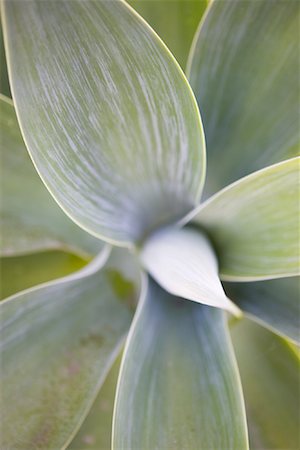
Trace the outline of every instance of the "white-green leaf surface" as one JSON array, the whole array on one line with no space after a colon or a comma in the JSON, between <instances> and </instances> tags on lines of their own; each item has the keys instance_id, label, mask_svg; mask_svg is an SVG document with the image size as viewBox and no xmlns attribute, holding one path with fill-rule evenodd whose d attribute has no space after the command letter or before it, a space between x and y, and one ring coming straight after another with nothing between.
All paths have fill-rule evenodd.
<instances>
[{"instance_id":1,"label":"white-green leaf surface","mask_svg":"<svg viewBox=\"0 0 300 450\"><path fill-rule=\"evenodd\" d=\"M299 198L300 186L300 158L298 157L274 165L256 172L227 187L208 200L184 219L183 223L191 220L205 228L215 246L220 267L220 275L222 279L230 281L245 281L293 276L299 274L300 268L300 255L299 248L300 230L299 226L300 208Z\"/></svg>"},{"instance_id":2,"label":"white-green leaf surface","mask_svg":"<svg viewBox=\"0 0 300 450\"><path fill-rule=\"evenodd\" d=\"M138 309L128 338L122 361L117 390L114 415L112 449L133 449L152 450L156 448L177 450L188 449L212 449L242 450L248 448L243 400L238 373L224 319L224 313L220 310L171 296L150 280L148 293Z\"/></svg>"},{"instance_id":3,"label":"white-green leaf surface","mask_svg":"<svg viewBox=\"0 0 300 450\"><path fill-rule=\"evenodd\" d=\"M238 364L240 370L246 407L251 450L260 450L264 449L273 450L283 449L296 450L300 447L299 421L300 417L299 404L299 372L300 366L299 353L283 339L251 321L245 319L236 323L230 328Z\"/></svg>"},{"instance_id":4,"label":"white-green leaf surface","mask_svg":"<svg viewBox=\"0 0 300 450\"><path fill-rule=\"evenodd\" d=\"M180 68L168 50L153 31L124 1L99 1L21 2L12 0L4 2L3 21L11 86L23 135L28 149L42 178L61 207L83 228L110 242L126 245L138 240L154 228L183 216L199 199L204 179L205 165L205 147L199 111L193 94Z\"/></svg>"},{"instance_id":5,"label":"white-green leaf surface","mask_svg":"<svg viewBox=\"0 0 300 450\"><path fill-rule=\"evenodd\" d=\"M0 303L1 321L1 421L2 425L1 438L1 448L14 450L21 449L62 449L71 439L86 415L102 383L116 356L130 323L133 311L131 304L136 294L133 290L122 291L112 276L109 262L103 267L108 249L83 270L63 279L24 291Z\"/></svg>"},{"instance_id":6,"label":"white-green leaf surface","mask_svg":"<svg viewBox=\"0 0 300 450\"><path fill-rule=\"evenodd\" d=\"M0 225L1 229L0 252L1 256L9 256L45 250L61 249L75 252L83 256L95 254L103 247L102 243L82 230L68 218L55 202L41 181L30 159L22 138L12 102L6 97L0 95L0 133L1 137L0 154L0 172L1 176L0 183L1 192L0 213Z\"/></svg>"},{"instance_id":7,"label":"white-green leaf surface","mask_svg":"<svg viewBox=\"0 0 300 450\"><path fill-rule=\"evenodd\" d=\"M224 283L225 290L229 297L252 319L264 326L296 343L300 344L300 282L299 277L290 277L271 280L266 280L258 282L242 283Z\"/></svg>"},{"instance_id":8,"label":"white-green leaf surface","mask_svg":"<svg viewBox=\"0 0 300 450\"><path fill-rule=\"evenodd\" d=\"M268 0L250 1L212 1L205 17L194 41L189 60L189 78L197 98L203 120L207 145L208 170L204 196L208 196L236 180L254 171L300 154L299 102L300 98L299 69L299 59L300 45L299 34L300 6L297 0Z\"/></svg>"},{"instance_id":9,"label":"white-green leaf surface","mask_svg":"<svg viewBox=\"0 0 300 450\"><path fill-rule=\"evenodd\" d=\"M154 234L147 240L142 248L140 256L142 263L147 270L159 284L171 294L208 305L223 308L235 314L239 314L239 310L226 296L218 276L218 263L213 249L205 235L196 229L190 228L179 229L174 227L160 230Z\"/></svg>"}]
</instances>

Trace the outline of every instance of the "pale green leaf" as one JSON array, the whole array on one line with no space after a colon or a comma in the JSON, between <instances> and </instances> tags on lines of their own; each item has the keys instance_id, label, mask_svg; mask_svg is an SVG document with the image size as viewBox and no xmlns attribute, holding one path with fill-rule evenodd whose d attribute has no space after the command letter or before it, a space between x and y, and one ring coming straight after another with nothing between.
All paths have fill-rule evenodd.
<instances>
[{"instance_id":1,"label":"pale green leaf","mask_svg":"<svg viewBox=\"0 0 300 450\"><path fill-rule=\"evenodd\" d=\"M175 228L168 228L159 231L152 235L144 244L141 251L140 257L143 264L147 270L159 284L171 294L208 305L223 308L235 314L239 314L239 310L226 296L218 276L218 263L212 247L205 235L196 229L188 228L181 229Z\"/></svg>"},{"instance_id":2,"label":"pale green leaf","mask_svg":"<svg viewBox=\"0 0 300 450\"><path fill-rule=\"evenodd\" d=\"M84 232L67 217L52 198L37 174L22 139L13 105L10 99L0 95L0 132L1 138L0 157L1 187L0 220L1 232L0 255L8 256L51 249L60 249L72 251L85 257L96 253L103 247L103 243Z\"/></svg>"},{"instance_id":3,"label":"pale green leaf","mask_svg":"<svg viewBox=\"0 0 300 450\"><path fill-rule=\"evenodd\" d=\"M274 449L300 449L299 423L300 419L299 400L299 358L294 350L281 338L248 320L244 319L238 322L231 327L233 342L241 375L246 406L249 431L250 445L251 450Z\"/></svg>"},{"instance_id":4,"label":"pale green leaf","mask_svg":"<svg viewBox=\"0 0 300 450\"><path fill-rule=\"evenodd\" d=\"M272 280L266 280L258 282L242 283L224 283L225 290L229 297L251 318L262 325L283 336L295 342L300 344L300 282L299 277L291 277Z\"/></svg>"},{"instance_id":5,"label":"pale green leaf","mask_svg":"<svg viewBox=\"0 0 300 450\"><path fill-rule=\"evenodd\" d=\"M84 2L80 1L42 2L38 1L22 2L12 0L4 3L3 14L10 80L19 119L27 147L43 180L60 205L81 227L110 242L127 245L140 239L154 228L183 216L199 199L204 179L205 163L205 147L200 116L194 96L180 68L167 49L150 27L124 2L112 1Z\"/></svg>"},{"instance_id":6,"label":"pale green leaf","mask_svg":"<svg viewBox=\"0 0 300 450\"><path fill-rule=\"evenodd\" d=\"M134 290L123 292L111 276L110 261L103 267L107 255L107 250L81 271L58 281L51 282L23 292L0 303L1 319L1 410L2 417L1 448L16 450L21 449L58 449L64 447L74 435L87 413L119 349L130 323L133 309L131 305L137 294Z\"/></svg>"},{"instance_id":7,"label":"pale green leaf","mask_svg":"<svg viewBox=\"0 0 300 450\"><path fill-rule=\"evenodd\" d=\"M88 415L83 423L74 439L68 447L68 450L109 450L111 447L111 439L112 421L114 401L118 375L119 374L120 362L121 358L118 358L109 373Z\"/></svg>"},{"instance_id":8,"label":"pale green leaf","mask_svg":"<svg viewBox=\"0 0 300 450\"><path fill-rule=\"evenodd\" d=\"M223 280L234 281L245 281L286 277L299 274L300 265L299 256L299 244L300 234L299 223L300 205L299 201L300 175L300 158L298 157L274 165L254 173L227 187L209 199L186 218L184 222L191 220L205 228L215 246L220 266L220 275Z\"/></svg>"},{"instance_id":9,"label":"pale green leaf","mask_svg":"<svg viewBox=\"0 0 300 450\"><path fill-rule=\"evenodd\" d=\"M208 0L128 0L128 2L153 28L167 45L183 69L185 68L189 51L192 41L194 35L201 18L208 4Z\"/></svg>"},{"instance_id":10,"label":"pale green leaf","mask_svg":"<svg viewBox=\"0 0 300 450\"><path fill-rule=\"evenodd\" d=\"M224 313L220 310L171 296L150 280L148 293L140 304L128 338L122 361L117 390L113 426L113 449L135 449L152 450L156 448L163 449L237 449L242 450L248 448L243 401L238 373L224 319Z\"/></svg>"},{"instance_id":11,"label":"pale green leaf","mask_svg":"<svg viewBox=\"0 0 300 450\"><path fill-rule=\"evenodd\" d=\"M299 116L300 87L299 80L299 59L300 45L299 34L300 6L298 1L290 0L262 0L258 1L212 1L194 42L189 59L189 78L199 104L203 120L208 152L208 172L204 195L206 197L245 175L274 163L299 155L300 151Z\"/></svg>"},{"instance_id":12,"label":"pale green leaf","mask_svg":"<svg viewBox=\"0 0 300 450\"><path fill-rule=\"evenodd\" d=\"M4 298L23 290L48 281L68 275L83 267L86 262L74 255L67 253L56 251L49 251L14 257L6 257L0 259L0 299Z\"/></svg>"}]
</instances>

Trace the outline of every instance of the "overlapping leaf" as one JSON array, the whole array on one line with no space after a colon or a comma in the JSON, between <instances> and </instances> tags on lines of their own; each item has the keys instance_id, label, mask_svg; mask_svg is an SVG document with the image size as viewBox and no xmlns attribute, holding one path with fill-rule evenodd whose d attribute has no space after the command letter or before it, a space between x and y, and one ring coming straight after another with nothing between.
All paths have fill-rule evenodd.
<instances>
[{"instance_id":1,"label":"overlapping leaf","mask_svg":"<svg viewBox=\"0 0 300 450\"><path fill-rule=\"evenodd\" d=\"M242 281L285 277L299 274L299 227L300 207L299 200L300 178L300 158L294 158L274 165L250 175L227 187L208 200L186 218L184 222L192 220L206 229L214 244L217 251L221 278L230 281Z\"/></svg>"},{"instance_id":2,"label":"overlapping leaf","mask_svg":"<svg viewBox=\"0 0 300 450\"><path fill-rule=\"evenodd\" d=\"M299 277L291 277L272 280L266 280L258 282L242 283L224 283L225 291L234 302L253 319L261 324L299 344L300 344L300 331L299 327L300 319L300 284Z\"/></svg>"},{"instance_id":3,"label":"overlapping leaf","mask_svg":"<svg viewBox=\"0 0 300 450\"><path fill-rule=\"evenodd\" d=\"M208 151L208 172L204 195L208 196L241 177L267 166L300 154L299 113L300 90L299 79L299 20L300 10L298 1L283 1L263 0L261 1L213 1L195 39L189 62L189 78L199 104L203 120Z\"/></svg>"},{"instance_id":4,"label":"overlapping leaf","mask_svg":"<svg viewBox=\"0 0 300 450\"><path fill-rule=\"evenodd\" d=\"M14 257L6 257L0 259L0 298L2 299L18 292L36 285L68 275L83 267L87 263L73 254L56 251L48 251Z\"/></svg>"},{"instance_id":5,"label":"overlapping leaf","mask_svg":"<svg viewBox=\"0 0 300 450\"><path fill-rule=\"evenodd\" d=\"M111 448L111 439L112 421L114 401L118 375L120 367L120 357L118 357L107 377L88 415L83 423L74 439L68 447L68 450L107 450Z\"/></svg>"},{"instance_id":6,"label":"overlapping leaf","mask_svg":"<svg viewBox=\"0 0 300 450\"><path fill-rule=\"evenodd\" d=\"M54 448L62 448L69 441L87 413L118 351L129 326L137 293L128 286L132 280L124 278L121 271L116 281L116 271L120 270L114 263L114 271L113 275L110 261L102 268L106 255L102 254L82 271L67 277L18 294L1 303L1 402L2 425L1 440L1 448L33 448L37 449Z\"/></svg>"},{"instance_id":7,"label":"overlapping leaf","mask_svg":"<svg viewBox=\"0 0 300 450\"><path fill-rule=\"evenodd\" d=\"M153 2L153 0L128 0L129 4L134 7L137 12L142 15L158 34L166 44L184 70L189 52L193 37L202 16L207 6L208 0L161 0Z\"/></svg>"},{"instance_id":8,"label":"overlapping leaf","mask_svg":"<svg viewBox=\"0 0 300 450\"><path fill-rule=\"evenodd\" d=\"M139 308L128 339L122 362L115 406L113 432L113 449L136 449L151 450L155 448L190 449L247 449L247 442L243 401L236 367L226 329L223 314L220 310L174 297L168 294L151 281L147 296Z\"/></svg>"},{"instance_id":9,"label":"overlapping leaf","mask_svg":"<svg viewBox=\"0 0 300 450\"><path fill-rule=\"evenodd\" d=\"M153 228L184 215L199 198L202 186L205 167L205 148L199 112L193 94L179 66L154 32L127 4L119 1L105 2L42 2L38 1L20 2L12 0L4 2L3 15L11 86L24 137L28 148L39 172L52 194L67 213L84 228L106 240L124 245L140 239Z\"/></svg>"},{"instance_id":10,"label":"overlapping leaf","mask_svg":"<svg viewBox=\"0 0 300 450\"><path fill-rule=\"evenodd\" d=\"M51 197L38 176L26 149L20 132L12 101L0 95L0 123L1 145L0 151L1 161L1 183L0 221L1 231L0 254L7 256L51 249L61 249L70 250L85 256L97 253L103 246L101 242L84 232L67 217Z\"/></svg>"},{"instance_id":11,"label":"overlapping leaf","mask_svg":"<svg viewBox=\"0 0 300 450\"><path fill-rule=\"evenodd\" d=\"M241 375L246 407L250 441L250 448L254 450L269 449L296 449L300 446L299 423L300 416L299 407L299 357L296 353L284 340L265 329L247 320L243 320L232 326L231 331L234 346Z\"/></svg>"},{"instance_id":12,"label":"overlapping leaf","mask_svg":"<svg viewBox=\"0 0 300 450\"><path fill-rule=\"evenodd\" d=\"M172 294L205 304L224 308L235 314L239 314L239 309L227 298L225 294L218 276L218 264L213 249L204 234L197 230L190 228L181 229L175 228L167 228L152 235L145 243L141 251L141 260L145 267L160 285L165 289Z\"/></svg>"}]
</instances>

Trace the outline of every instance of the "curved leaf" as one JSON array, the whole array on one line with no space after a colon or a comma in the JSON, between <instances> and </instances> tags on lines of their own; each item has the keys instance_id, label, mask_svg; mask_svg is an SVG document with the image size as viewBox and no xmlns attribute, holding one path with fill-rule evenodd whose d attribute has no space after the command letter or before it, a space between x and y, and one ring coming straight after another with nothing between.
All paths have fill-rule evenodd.
<instances>
[{"instance_id":1,"label":"curved leaf","mask_svg":"<svg viewBox=\"0 0 300 450\"><path fill-rule=\"evenodd\" d=\"M170 293L191 300L208 305L226 309L234 314L239 314L239 310L226 296L218 276L218 264L213 250L208 240L200 231L189 228L182 229L172 228L168 228L155 233L146 241L141 251L141 260L145 267L160 285Z\"/></svg>"},{"instance_id":2,"label":"curved leaf","mask_svg":"<svg viewBox=\"0 0 300 450\"><path fill-rule=\"evenodd\" d=\"M238 374L224 320L223 312L217 309L173 297L161 289L154 282L150 282L149 291L138 309L128 339L122 361L117 390L114 415L113 434L113 449L136 449L151 450L155 448L190 449L248 449L243 401Z\"/></svg>"},{"instance_id":3,"label":"curved leaf","mask_svg":"<svg viewBox=\"0 0 300 450\"><path fill-rule=\"evenodd\" d=\"M21 256L0 258L0 298L2 299L23 290L51 280L65 276L83 267L86 263L85 261L72 254L56 251L43 252Z\"/></svg>"},{"instance_id":4,"label":"curved leaf","mask_svg":"<svg viewBox=\"0 0 300 450\"><path fill-rule=\"evenodd\" d=\"M127 245L142 238L155 227L183 216L199 199L204 179L205 161L205 147L200 116L194 96L182 72L170 53L150 27L124 2L117 1L83 2L79 0L70 2L13 1L4 2L3 15L11 86L24 138L40 175L59 204L82 228L112 243Z\"/></svg>"},{"instance_id":5,"label":"curved leaf","mask_svg":"<svg viewBox=\"0 0 300 450\"><path fill-rule=\"evenodd\" d=\"M161 0L157 1L149 0L129 0L128 2L153 28L167 45L183 69L185 68L187 58L194 34L201 18L207 6L208 0Z\"/></svg>"},{"instance_id":6,"label":"curved leaf","mask_svg":"<svg viewBox=\"0 0 300 450\"><path fill-rule=\"evenodd\" d=\"M1 162L1 191L0 216L1 234L0 255L9 256L51 249L60 249L72 251L86 257L97 253L103 247L103 243L84 232L67 217L55 203L36 172L25 147L19 128L13 105L10 99L0 95L0 124L1 146L0 152Z\"/></svg>"},{"instance_id":7,"label":"curved leaf","mask_svg":"<svg viewBox=\"0 0 300 450\"><path fill-rule=\"evenodd\" d=\"M294 158L261 170L250 175L227 187L211 198L185 218L183 223L192 220L204 227L214 243L220 266L220 275L222 279L230 281L246 281L273 278L286 277L299 274L299 219L300 207L299 200L300 178L300 158Z\"/></svg>"},{"instance_id":8,"label":"curved leaf","mask_svg":"<svg viewBox=\"0 0 300 450\"><path fill-rule=\"evenodd\" d=\"M112 363L129 326L132 314L132 290L124 297L117 288L109 270L109 263L103 268L107 255L107 250L81 271L66 278L25 291L1 303L1 384L4 388L1 394L2 429L1 436L1 448L32 448L39 449L64 447L71 439L86 415Z\"/></svg>"},{"instance_id":9,"label":"curved leaf","mask_svg":"<svg viewBox=\"0 0 300 450\"><path fill-rule=\"evenodd\" d=\"M114 400L117 382L120 366L120 362L121 358L118 358L108 375L88 415L83 423L74 439L68 447L68 450L107 450L111 448L111 434Z\"/></svg>"},{"instance_id":10,"label":"curved leaf","mask_svg":"<svg viewBox=\"0 0 300 450\"><path fill-rule=\"evenodd\" d=\"M265 329L247 320L242 320L235 323L231 330L233 341L241 376L245 398L250 442L250 448L254 450L268 449L296 449L300 447L299 424L300 417L299 406L299 358L289 345L284 340Z\"/></svg>"},{"instance_id":11,"label":"curved leaf","mask_svg":"<svg viewBox=\"0 0 300 450\"><path fill-rule=\"evenodd\" d=\"M274 163L299 155L300 151L299 114L300 89L299 80L299 16L300 10L298 1L263 0L259 1L213 1L211 4L195 39L189 59L189 78L199 104L203 120L208 152L208 172L204 195L206 197L245 175Z\"/></svg>"},{"instance_id":12,"label":"curved leaf","mask_svg":"<svg viewBox=\"0 0 300 450\"><path fill-rule=\"evenodd\" d=\"M265 280L260 282L240 283L224 283L225 291L234 302L251 318L274 332L284 336L295 342L300 344L300 333L299 329L300 309L300 282L299 277L290 277L273 280Z\"/></svg>"}]
</instances>

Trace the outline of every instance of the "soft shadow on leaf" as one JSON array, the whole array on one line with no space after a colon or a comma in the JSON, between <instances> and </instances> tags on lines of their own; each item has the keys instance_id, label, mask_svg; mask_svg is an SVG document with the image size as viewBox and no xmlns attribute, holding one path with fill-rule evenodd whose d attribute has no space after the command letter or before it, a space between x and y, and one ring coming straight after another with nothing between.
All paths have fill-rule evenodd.
<instances>
[{"instance_id":1,"label":"soft shadow on leaf","mask_svg":"<svg viewBox=\"0 0 300 450\"><path fill-rule=\"evenodd\" d=\"M4 47L2 30L1 23L0 25L0 93L9 97L11 97L11 93L10 90L8 77Z\"/></svg>"},{"instance_id":2,"label":"soft shadow on leaf","mask_svg":"<svg viewBox=\"0 0 300 450\"><path fill-rule=\"evenodd\" d=\"M183 220L181 224L191 221L203 227L211 238L218 256L220 275L221 279L228 281L251 281L292 276L299 274L299 227L300 205L299 201L300 183L300 158L298 157L268 167L245 177L220 191L197 208Z\"/></svg>"},{"instance_id":3,"label":"soft shadow on leaf","mask_svg":"<svg viewBox=\"0 0 300 450\"><path fill-rule=\"evenodd\" d=\"M300 419L299 398L300 391L299 378L299 371L300 367L298 355L285 340L251 321L244 319L232 325L230 329L241 375L247 413L250 442L250 448L254 450L269 449L298 449L300 445L299 424Z\"/></svg>"},{"instance_id":4,"label":"soft shadow on leaf","mask_svg":"<svg viewBox=\"0 0 300 450\"><path fill-rule=\"evenodd\" d=\"M225 290L229 297L252 319L275 332L290 339L296 343L300 344L300 332L299 328L300 314L300 282L299 277L291 277L272 280L265 280L260 282L240 283L233 283L225 282L224 285Z\"/></svg>"},{"instance_id":5,"label":"soft shadow on leaf","mask_svg":"<svg viewBox=\"0 0 300 450\"><path fill-rule=\"evenodd\" d=\"M189 78L197 98L203 120L207 145L208 170L204 196L207 197L243 176L274 163L299 155L300 151L299 104L300 99L299 66L300 43L299 38L299 20L300 10L298 1L272 0L262 1L212 1L193 45L189 60Z\"/></svg>"},{"instance_id":6,"label":"soft shadow on leaf","mask_svg":"<svg viewBox=\"0 0 300 450\"><path fill-rule=\"evenodd\" d=\"M118 383L114 415L113 434L113 448L153 450L159 444L159 448L184 449L182 448L201 449L247 449L247 433L244 412L243 400L238 373L224 319L224 314L221 310L175 297L162 290L154 281L150 280L149 289L145 299L139 305L125 348Z\"/></svg>"},{"instance_id":7,"label":"soft shadow on leaf","mask_svg":"<svg viewBox=\"0 0 300 450\"><path fill-rule=\"evenodd\" d=\"M3 2L4 30L11 87L26 145L42 178L59 204L82 228L114 244L131 245L159 226L183 217L200 199L205 174L205 143L200 116L196 101L184 74L171 54L155 33L125 2L109 1L84 2L75 0L67 2L20 2L12 0Z\"/></svg>"}]
</instances>

